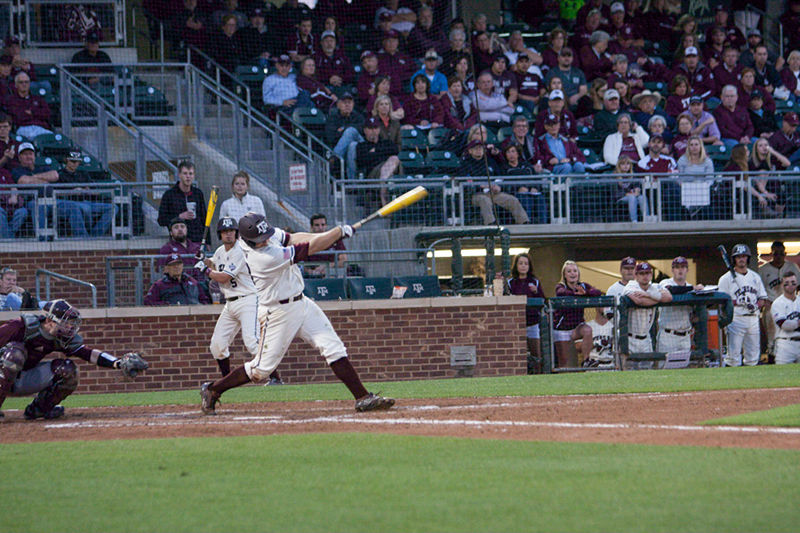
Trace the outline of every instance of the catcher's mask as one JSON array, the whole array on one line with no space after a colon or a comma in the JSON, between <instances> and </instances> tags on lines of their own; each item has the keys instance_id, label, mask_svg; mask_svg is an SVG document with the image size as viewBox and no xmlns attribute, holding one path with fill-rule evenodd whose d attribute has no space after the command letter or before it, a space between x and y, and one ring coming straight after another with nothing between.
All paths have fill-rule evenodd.
<instances>
[{"instance_id":1,"label":"catcher's mask","mask_svg":"<svg viewBox=\"0 0 800 533\"><path fill-rule=\"evenodd\" d=\"M81 321L80 311L65 300L60 299L46 302L43 308L46 318L51 320L57 325L56 332L56 336L65 341L71 340L77 333L80 327Z\"/></svg>"}]
</instances>

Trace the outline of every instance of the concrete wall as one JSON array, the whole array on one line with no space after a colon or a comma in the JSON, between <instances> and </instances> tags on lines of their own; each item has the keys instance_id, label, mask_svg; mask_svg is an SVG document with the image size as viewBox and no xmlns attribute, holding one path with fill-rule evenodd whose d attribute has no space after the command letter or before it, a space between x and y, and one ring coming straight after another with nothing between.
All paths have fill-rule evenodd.
<instances>
[{"instance_id":1,"label":"concrete wall","mask_svg":"<svg viewBox=\"0 0 800 533\"><path fill-rule=\"evenodd\" d=\"M440 298L412 300L326 302L320 303L348 349L348 355L364 381L378 381L443 378L456 377L457 371L450 366L450 346L475 346L477 356L474 376L524 375L526 371L524 297L500 297L496 298ZM190 389L198 387L203 381L218 378L219 372L207 348L221 306L190 306L163 308L137 308L84 310L81 332L88 346L100 348L119 356L130 350L144 351L151 368L134 382L121 381L118 372L99 368L79 360L80 378L79 393ZM289 384L339 382L317 351L300 339L295 339L279 368L282 378ZM240 365L248 358L238 337L232 349L233 367ZM19 317L18 313L0 313L0 322Z\"/></svg>"}]
</instances>

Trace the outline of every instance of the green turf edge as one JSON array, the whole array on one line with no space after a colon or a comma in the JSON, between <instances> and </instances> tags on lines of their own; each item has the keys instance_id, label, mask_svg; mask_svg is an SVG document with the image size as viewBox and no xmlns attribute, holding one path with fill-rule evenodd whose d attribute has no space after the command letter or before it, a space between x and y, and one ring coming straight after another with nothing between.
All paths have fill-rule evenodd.
<instances>
[{"instance_id":1,"label":"green turf edge","mask_svg":"<svg viewBox=\"0 0 800 533\"><path fill-rule=\"evenodd\" d=\"M482 378L468 378L368 383L368 389L398 398L450 398L581 394L601 394L719 390L794 387L800 385L800 365L767 365L752 367L636 371L624 372L588 372L584 373ZM333 400L353 400L346 388L338 383L274 386L265 387L250 385L227 391L223 397L223 402L232 403ZM78 407L152 405L190 405L199 403L199 382L196 390L103 394L79 394L69 397L63 404ZM8 398L3 407L10 409L23 408L30 400L26 398Z\"/></svg>"},{"instance_id":2,"label":"green turf edge","mask_svg":"<svg viewBox=\"0 0 800 533\"><path fill-rule=\"evenodd\" d=\"M793 404L795 405L784 406L766 410L752 412L739 415L710 420L703 422L703 424L710 425L740 425L763 426L800 427L800 404Z\"/></svg>"},{"instance_id":3,"label":"green turf edge","mask_svg":"<svg viewBox=\"0 0 800 533\"><path fill-rule=\"evenodd\" d=\"M800 518L800 507L787 503L800 499L796 475L800 452L783 450L542 442L402 436L378 434L309 434L213 438L185 438L16 444L4 445L0 461L4 473L3 532L104 531L210 531L367 531L371 532L520 531L698 531L796 531ZM731 504L750 501L759 505Z\"/></svg>"}]
</instances>

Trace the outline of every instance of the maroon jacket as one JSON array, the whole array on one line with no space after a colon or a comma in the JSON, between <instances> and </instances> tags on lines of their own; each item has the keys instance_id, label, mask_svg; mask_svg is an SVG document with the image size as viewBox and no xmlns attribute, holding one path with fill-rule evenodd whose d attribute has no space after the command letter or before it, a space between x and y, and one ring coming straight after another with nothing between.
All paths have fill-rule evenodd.
<instances>
[{"instance_id":1,"label":"maroon jacket","mask_svg":"<svg viewBox=\"0 0 800 533\"><path fill-rule=\"evenodd\" d=\"M404 88L413 74L417 69L416 64L412 58L398 51L393 56L382 50L377 53L378 59L378 68L381 73L391 77L391 86L390 93L399 96L405 94Z\"/></svg>"},{"instance_id":2,"label":"maroon jacket","mask_svg":"<svg viewBox=\"0 0 800 533\"><path fill-rule=\"evenodd\" d=\"M666 102L665 111L667 115L676 118L683 112L688 112L689 106L689 96L682 97L674 94L668 97Z\"/></svg>"},{"instance_id":3,"label":"maroon jacket","mask_svg":"<svg viewBox=\"0 0 800 533\"><path fill-rule=\"evenodd\" d=\"M478 119L478 113L472 108L470 114L461 120L459 116L459 112L450 94L446 92L440 97L439 104L443 114L444 126L449 129L453 130L464 131L468 129L476 123ZM465 100L467 97L463 95L462 100Z\"/></svg>"},{"instance_id":4,"label":"maroon jacket","mask_svg":"<svg viewBox=\"0 0 800 533\"><path fill-rule=\"evenodd\" d=\"M780 74L783 85L793 94L798 87L798 82L797 78L787 65L781 72Z\"/></svg>"},{"instance_id":5,"label":"maroon jacket","mask_svg":"<svg viewBox=\"0 0 800 533\"><path fill-rule=\"evenodd\" d=\"M746 107L738 103L734 111L730 111L722 105L718 106L713 113L723 138L734 139L738 140L743 137L751 138L754 134L754 128Z\"/></svg>"},{"instance_id":6,"label":"maroon jacket","mask_svg":"<svg viewBox=\"0 0 800 533\"><path fill-rule=\"evenodd\" d=\"M369 94L370 89L374 89L374 85L377 78L382 75L377 72L375 74L371 74L364 72L361 73L358 79L357 86L358 98L363 102L365 102L371 98L370 92ZM369 114L372 110L367 110Z\"/></svg>"},{"instance_id":7,"label":"maroon jacket","mask_svg":"<svg viewBox=\"0 0 800 533\"><path fill-rule=\"evenodd\" d=\"M553 325L554 329L568 331L572 330L584 321L584 309L578 308L576 309L558 309L553 311ZM555 297L568 296L578 297L579 295L563 283L557 283L555 290ZM582 296L591 297L601 296L602 292L589 284L581 281L580 284L587 293Z\"/></svg>"},{"instance_id":8,"label":"maroon jacket","mask_svg":"<svg viewBox=\"0 0 800 533\"><path fill-rule=\"evenodd\" d=\"M296 81L298 88L307 91L316 107L325 111L326 113L334 101L332 97L333 93L326 87L326 85L316 79L305 76L301 74L297 76Z\"/></svg>"},{"instance_id":9,"label":"maroon jacket","mask_svg":"<svg viewBox=\"0 0 800 533\"><path fill-rule=\"evenodd\" d=\"M51 128L50 121L50 109L43 97L31 94L26 98L21 97L15 89L12 94L8 96L5 102L5 107L8 113L12 116L14 128L18 128L24 126L34 125L49 129Z\"/></svg>"},{"instance_id":10,"label":"maroon jacket","mask_svg":"<svg viewBox=\"0 0 800 533\"><path fill-rule=\"evenodd\" d=\"M354 73L353 67L347 56L337 50L332 57L325 55L322 51L318 51L314 56L316 67L316 78L322 81L323 83L328 84L331 76L337 75L341 77L344 84L349 84L353 81Z\"/></svg>"},{"instance_id":11,"label":"maroon jacket","mask_svg":"<svg viewBox=\"0 0 800 533\"><path fill-rule=\"evenodd\" d=\"M766 110L774 113L776 109L776 105L773 97L764 87L756 86L753 88L761 93L763 100L763 108ZM740 83L737 88L738 92L738 101L745 105L749 106L750 96L753 91L746 91Z\"/></svg>"},{"instance_id":12,"label":"maroon jacket","mask_svg":"<svg viewBox=\"0 0 800 533\"><path fill-rule=\"evenodd\" d=\"M561 121L560 134L565 135L571 138L578 138L577 126L577 122L572 112L564 107L560 116ZM539 137L547 132L544 127L544 120L550 113L549 106L540 102L540 108L542 108L536 119L534 131L534 136Z\"/></svg>"},{"instance_id":13,"label":"maroon jacket","mask_svg":"<svg viewBox=\"0 0 800 533\"><path fill-rule=\"evenodd\" d=\"M713 72L700 61L694 71L690 73L683 62L673 71L672 77L679 75L686 76L693 90L693 94L698 95L705 99L712 95L716 94L716 85Z\"/></svg>"},{"instance_id":14,"label":"maroon jacket","mask_svg":"<svg viewBox=\"0 0 800 533\"><path fill-rule=\"evenodd\" d=\"M316 40L313 34L308 34L307 41L303 41L298 31L296 31L287 38L286 46L286 50L295 52L299 55L312 56L317 48Z\"/></svg>"},{"instance_id":15,"label":"maroon jacket","mask_svg":"<svg viewBox=\"0 0 800 533\"><path fill-rule=\"evenodd\" d=\"M418 125L424 120L430 123L437 123L441 126L444 122L444 114L437 98L429 94L426 100L419 100L411 94L406 96L403 106L405 113L403 124Z\"/></svg>"},{"instance_id":16,"label":"maroon jacket","mask_svg":"<svg viewBox=\"0 0 800 533\"><path fill-rule=\"evenodd\" d=\"M565 146L566 156L573 162L586 162L585 157L575 142L568 139L562 135L559 135ZM547 142L546 134L538 137L539 143L539 153L541 157L542 165L549 170L552 170L555 165L550 164L550 161L554 156Z\"/></svg>"},{"instance_id":17,"label":"maroon jacket","mask_svg":"<svg viewBox=\"0 0 800 533\"><path fill-rule=\"evenodd\" d=\"M741 78L741 72L744 67L738 63L734 68L733 71L729 71L723 64L719 64L713 71L715 77L716 91L715 95L719 96L723 87L727 85L739 86Z\"/></svg>"},{"instance_id":18,"label":"maroon jacket","mask_svg":"<svg viewBox=\"0 0 800 533\"><path fill-rule=\"evenodd\" d=\"M785 133L781 130L777 130L769 139L770 146L783 155L789 157L800 148L800 135L796 132L790 136L787 137Z\"/></svg>"},{"instance_id":19,"label":"maroon jacket","mask_svg":"<svg viewBox=\"0 0 800 533\"><path fill-rule=\"evenodd\" d=\"M532 298L544 298L545 296L540 282L534 275L526 278L513 278L508 281L511 294L518 295L523 295ZM533 307L526 307L526 326L537 325L540 321L540 309Z\"/></svg>"},{"instance_id":20,"label":"maroon jacket","mask_svg":"<svg viewBox=\"0 0 800 533\"><path fill-rule=\"evenodd\" d=\"M593 48L589 45L585 45L580 50L580 64L588 83L597 77L606 77L611 72L612 64L610 59L607 53L601 54L599 57Z\"/></svg>"}]
</instances>

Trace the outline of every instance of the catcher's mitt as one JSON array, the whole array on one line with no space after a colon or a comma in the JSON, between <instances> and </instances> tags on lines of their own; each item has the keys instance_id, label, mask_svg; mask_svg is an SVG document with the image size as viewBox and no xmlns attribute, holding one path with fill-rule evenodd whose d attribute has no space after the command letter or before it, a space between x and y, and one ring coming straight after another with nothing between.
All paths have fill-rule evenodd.
<instances>
[{"instance_id":1,"label":"catcher's mitt","mask_svg":"<svg viewBox=\"0 0 800 533\"><path fill-rule=\"evenodd\" d=\"M130 352L123 355L118 361L117 369L118 367L120 369L124 377L131 379L135 378L139 371L146 370L150 365L142 358L141 354L134 352Z\"/></svg>"}]
</instances>

